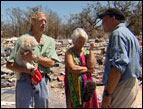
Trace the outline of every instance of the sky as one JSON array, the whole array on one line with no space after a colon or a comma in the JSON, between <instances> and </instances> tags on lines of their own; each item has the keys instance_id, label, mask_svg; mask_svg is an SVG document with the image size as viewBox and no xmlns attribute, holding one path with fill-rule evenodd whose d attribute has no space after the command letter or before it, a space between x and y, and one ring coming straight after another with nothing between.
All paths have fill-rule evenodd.
<instances>
[{"instance_id":1,"label":"sky","mask_svg":"<svg viewBox=\"0 0 143 109\"><path fill-rule=\"evenodd\" d=\"M5 21L7 20L6 13L6 9L9 8L16 8L20 7L19 8L26 11L27 9L27 7L33 7L37 6L42 5L42 8L45 8L46 6L53 11L57 13L60 18L61 18L63 22L66 22L66 19L68 19L70 15L70 14L74 14L79 13L83 10L82 9L86 7L88 3L93 3L93 1L1 1L1 19Z\"/></svg>"}]
</instances>

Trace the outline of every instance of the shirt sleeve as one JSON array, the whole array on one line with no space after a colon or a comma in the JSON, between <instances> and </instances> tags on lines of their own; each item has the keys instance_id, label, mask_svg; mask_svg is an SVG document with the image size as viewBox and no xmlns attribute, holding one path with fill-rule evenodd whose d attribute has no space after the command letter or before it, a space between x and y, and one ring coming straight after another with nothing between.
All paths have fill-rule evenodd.
<instances>
[{"instance_id":1,"label":"shirt sleeve","mask_svg":"<svg viewBox=\"0 0 143 109\"><path fill-rule=\"evenodd\" d=\"M124 73L126 69L129 62L128 54L127 50L128 52L127 48L128 49L126 46L126 40L122 37L119 35L113 35L112 37L110 49L109 60L111 62L111 66L112 65L116 68L121 72Z\"/></svg>"},{"instance_id":2,"label":"shirt sleeve","mask_svg":"<svg viewBox=\"0 0 143 109\"><path fill-rule=\"evenodd\" d=\"M54 59L56 62L60 62L61 61L58 57L55 49L55 41L53 40L51 40L50 47L51 45L50 50L47 54L47 57Z\"/></svg>"},{"instance_id":3,"label":"shirt sleeve","mask_svg":"<svg viewBox=\"0 0 143 109\"><path fill-rule=\"evenodd\" d=\"M139 51L140 57L140 63L142 66L142 48L140 48L140 53Z\"/></svg>"},{"instance_id":4,"label":"shirt sleeve","mask_svg":"<svg viewBox=\"0 0 143 109\"><path fill-rule=\"evenodd\" d=\"M15 62L15 57L16 59L17 52L20 46L19 41L21 40L18 39L15 44L14 47L14 48L11 53L7 61L10 62Z\"/></svg>"}]
</instances>

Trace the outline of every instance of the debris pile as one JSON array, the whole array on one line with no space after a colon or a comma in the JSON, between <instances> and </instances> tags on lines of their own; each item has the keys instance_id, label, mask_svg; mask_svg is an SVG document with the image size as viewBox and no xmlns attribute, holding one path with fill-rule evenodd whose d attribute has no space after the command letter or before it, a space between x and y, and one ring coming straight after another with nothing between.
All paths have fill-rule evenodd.
<instances>
[{"instance_id":1,"label":"debris pile","mask_svg":"<svg viewBox=\"0 0 143 109\"><path fill-rule=\"evenodd\" d=\"M56 63L54 67L50 69L52 70L51 71L49 74L50 79L51 79L50 83L50 87L54 92L58 92L61 93L60 97L64 97L65 98L64 84L65 66L64 59L66 50L70 47L72 46L71 40L69 39L63 39L61 40L56 40L56 51L61 61L61 62ZM16 41L17 38L13 38L8 40L9 39L5 39L1 38L2 41L1 46L1 88L6 87L10 87L15 85L16 81L16 77L14 72L10 70L7 69L5 63L6 65L6 60L8 59L9 55L14 47L14 45ZM95 46L96 46L94 51L97 62L95 71L93 74L94 80L96 81L97 85L98 86L103 85L101 81L103 76L104 66L105 56L106 52L106 48L108 44L109 40L104 38L100 38L102 39L90 39L86 45L85 44L85 48L89 48L89 42L91 41L95 41ZM102 94L97 88L97 93L99 101L101 101L101 94ZM139 37L141 39L143 38L141 36L141 38ZM141 41L139 42L142 43Z\"/></svg>"}]
</instances>

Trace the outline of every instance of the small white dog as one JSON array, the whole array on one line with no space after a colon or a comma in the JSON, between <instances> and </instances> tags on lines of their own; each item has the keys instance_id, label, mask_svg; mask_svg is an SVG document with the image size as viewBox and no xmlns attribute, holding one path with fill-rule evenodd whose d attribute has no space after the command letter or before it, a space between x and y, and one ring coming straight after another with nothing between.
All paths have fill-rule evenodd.
<instances>
[{"instance_id":1,"label":"small white dog","mask_svg":"<svg viewBox=\"0 0 143 109\"><path fill-rule=\"evenodd\" d=\"M26 37L22 40L22 43L18 50L16 58L16 63L19 65L24 66L28 69L30 69L34 68L33 64L26 61L22 59L21 54L22 54L26 55L30 50L31 52L35 50L35 48L38 44L38 43L34 37L32 36L28 36ZM20 80L21 76L22 75L18 72L16 72L16 76L17 80Z\"/></svg>"}]
</instances>

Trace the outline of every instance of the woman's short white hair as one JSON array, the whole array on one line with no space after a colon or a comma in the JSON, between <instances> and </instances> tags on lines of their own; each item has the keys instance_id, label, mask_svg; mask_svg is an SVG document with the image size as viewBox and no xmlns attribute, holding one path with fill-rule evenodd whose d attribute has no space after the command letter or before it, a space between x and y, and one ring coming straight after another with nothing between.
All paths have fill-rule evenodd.
<instances>
[{"instance_id":1,"label":"woman's short white hair","mask_svg":"<svg viewBox=\"0 0 143 109\"><path fill-rule=\"evenodd\" d=\"M79 37L83 37L86 41L87 43L88 37L88 36L86 32L81 28L76 28L73 32L71 36L72 40L72 41L74 44Z\"/></svg>"}]
</instances>

